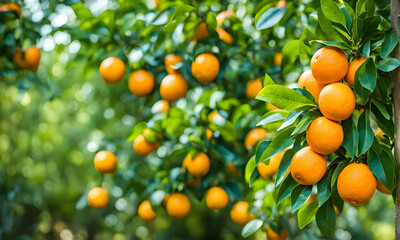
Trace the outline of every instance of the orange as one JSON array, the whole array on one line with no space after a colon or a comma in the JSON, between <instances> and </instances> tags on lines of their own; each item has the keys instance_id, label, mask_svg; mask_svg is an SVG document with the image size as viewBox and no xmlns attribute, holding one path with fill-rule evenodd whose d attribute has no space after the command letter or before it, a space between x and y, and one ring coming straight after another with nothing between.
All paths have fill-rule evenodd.
<instances>
[{"instance_id":1,"label":"orange","mask_svg":"<svg viewBox=\"0 0 400 240\"><path fill-rule=\"evenodd\" d=\"M356 101L354 93L350 87L343 83L334 83L328 85L322 89L321 93L320 93L318 102L321 113L326 117L332 120L339 121L344 120L351 116L354 110L356 105Z\"/></svg>"},{"instance_id":2,"label":"orange","mask_svg":"<svg viewBox=\"0 0 400 240\"><path fill-rule=\"evenodd\" d=\"M268 226L266 233L267 236L267 240L286 240L288 236L288 233L286 229L283 229L280 234L277 233Z\"/></svg>"},{"instance_id":3,"label":"orange","mask_svg":"<svg viewBox=\"0 0 400 240\"><path fill-rule=\"evenodd\" d=\"M218 115L219 115L217 110L215 110L211 112L208 116L208 120L211 122L213 122Z\"/></svg>"},{"instance_id":4,"label":"orange","mask_svg":"<svg viewBox=\"0 0 400 240\"><path fill-rule=\"evenodd\" d=\"M117 166L117 160L116 156L112 153L108 151L99 151L95 156L94 161L94 165L97 171L98 171L104 174L105 173L107 173L114 172Z\"/></svg>"},{"instance_id":5,"label":"orange","mask_svg":"<svg viewBox=\"0 0 400 240\"><path fill-rule=\"evenodd\" d=\"M156 102L152 107L152 112L153 114L163 112L163 113L167 113L168 112L170 107L168 102L165 100L160 100Z\"/></svg>"},{"instance_id":6,"label":"orange","mask_svg":"<svg viewBox=\"0 0 400 240\"><path fill-rule=\"evenodd\" d=\"M205 22L201 22L197 27L195 30L195 34L194 34L195 36L194 37L196 41L204 39L209 37L209 33L207 28L207 24Z\"/></svg>"},{"instance_id":7,"label":"orange","mask_svg":"<svg viewBox=\"0 0 400 240\"><path fill-rule=\"evenodd\" d=\"M221 40L228 44L231 44L233 42L233 38L232 37L228 32L223 29L219 27L217 27L216 30L220 39Z\"/></svg>"},{"instance_id":8,"label":"orange","mask_svg":"<svg viewBox=\"0 0 400 240\"><path fill-rule=\"evenodd\" d=\"M377 181L377 190L378 190L383 193L389 195L391 195L391 193L382 183L378 178Z\"/></svg>"},{"instance_id":9,"label":"orange","mask_svg":"<svg viewBox=\"0 0 400 240\"><path fill-rule=\"evenodd\" d=\"M150 201L146 200L139 205L138 210L138 215L145 221L151 221L158 215L153 211Z\"/></svg>"},{"instance_id":10,"label":"orange","mask_svg":"<svg viewBox=\"0 0 400 240\"><path fill-rule=\"evenodd\" d=\"M13 61L16 66L21 69L28 69L30 67L26 62L23 53L20 49L16 49L16 50L13 57Z\"/></svg>"},{"instance_id":11,"label":"orange","mask_svg":"<svg viewBox=\"0 0 400 240\"><path fill-rule=\"evenodd\" d=\"M340 215L340 211L337 206L334 205L334 209L336 216L339 216Z\"/></svg>"},{"instance_id":12,"label":"orange","mask_svg":"<svg viewBox=\"0 0 400 240\"><path fill-rule=\"evenodd\" d=\"M378 128L375 133L375 136L382 139L387 140L389 139L384 136L384 132L379 128Z\"/></svg>"},{"instance_id":13,"label":"orange","mask_svg":"<svg viewBox=\"0 0 400 240\"><path fill-rule=\"evenodd\" d=\"M219 13L216 17L218 25L222 25L227 17L236 17L235 13L233 11L227 10L225 11L223 11Z\"/></svg>"},{"instance_id":14,"label":"orange","mask_svg":"<svg viewBox=\"0 0 400 240\"><path fill-rule=\"evenodd\" d=\"M262 89L262 84L261 79L257 77L248 82L247 86L246 87L246 96L249 98L255 98L260 90Z\"/></svg>"},{"instance_id":15,"label":"orange","mask_svg":"<svg viewBox=\"0 0 400 240\"><path fill-rule=\"evenodd\" d=\"M162 81L160 87L160 93L162 98L170 102L174 102L180 98L181 98L185 97L188 89L188 86L186 81L181 74L174 73L166 76Z\"/></svg>"},{"instance_id":16,"label":"orange","mask_svg":"<svg viewBox=\"0 0 400 240\"><path fill-rule=\"evenodd\" d=\"M367 202L371 199L374 194L377 187L377 182L375 177L372 173L367 165L363 163L351 163L342 170L338 177L337 184L337 189L340 196L344 201L353 205L359 205L363 204Z\"/></svg>"},{"instance_id":17,"label":"orange","mask_svg":"<svg viewBox=\"0 0 400 240\"><path fill-rule=\"evenodd\" d=\"M192 158L189 153L184 160L184 164L187 169L188 169L189 173L193 175L194 176L198 176L198 177L206 175L209 171L210 167L210 161L208 157L205 153L199 153L193 158Z\"/></svg>"},{"instance_id":18,"label":"orange","mask_svg":"<svg viewBox=\"0 0 400 240\"><path fill-rule=\"evenodd\" d=\"M233 222L235 222L237 225L242 226L246 225L248 222L256 218L257 217L253 214L249 212L249 203L245 201L238 201L233 207L230 212L230 216Z\"/></svg>"},{"instance_id":19,"label":"orange","mask_svg":"<svg viewBox=\"0 0 400 240\"><path fill-rule=\"evenodd\" d=\"M20 7L16 3L10 2L8 3L2 4L0 7L0 12L4 12L15 11L17 14L19 18L21 15L21 11Z\"/></svg>"},{"instance_id":20,"label":"orange","mask_svg":"<svg viewBox=\"0 0 400 240\"><path fill-rule=\"evenodd\" d=\"M316 80L315 79L312 74L311 70L307 70L301 74L298 80L298 84L300 88L301 88L305 87L313 96L317 101L318 102L319 97L320 93L322 90L326 85Z\"/></svg>"},{"instance_id":21,"label":"orange","mask_svg":"<svg viewBox=\"0 0 400 240\"><path fill-rule=\"evenodd\" d=\"M285 0L281 0L277 3L276 7L278 8L282 8L286 6L286 1Z\"/></svg>"},{"instance_id":22,"label":"orange","mask_svg":"<svg viewBox=\"0 0 400 240\"><path fill-rule=\"evenodd\" d=\"M278 172L279 166L282 158L284 154L284 152L282 152L270 158L270 161L268 165L264 164L266 163L261 162L257 165L257 169L261 177L266 180L270 178L270 177Z\"/></svg>"},{"instance_id":23,"label":"orange","mask_svg":"<svg viewBox=\"0 0 400 240\"><path fill-rule=\"evenodd\" d=\"M266 106L269 111L278 110L279 110L281 109L277 107L270 103L267 103Z\"/></svg>"},{"instance_id":24,"label":"orange","mask_svg":"<svg viewBox=\"0 0 400 240\"><path fill-rule=\"evenodd\" d=\"M172 217L175 218L182 218L184 217L190 212L191 206L190 200L183 194L181 193L172 193L169 197L167 201L167 206L166 206L168 214Z\"/></svg>"},{"instance_id":25,"label":"orange","mask_svg":"<svg viewBox=\"0 0 400 240\"><path fill-rule=\"evenodd\" d=\"M138 97L143 97L149 95L152 91L154 87L155 84L154 77L150 72L143 70L138 70L134 72L133 72L129 78L129 80L128 84L129 88L132 93L133 94Z\"/></svg>"},{"instance_id":26,"label":"orange","mask_svg":"<svg viewBox=\"0 0 400 240\"><path fill-rule=\"evenodd\" d=\"M238 168L234 166L233 162L230 162L227 166L228 173L229 172L234 176L232 177L237 177L239 173L239 169Z\"/></svg>"},{"instance_id":27,"label":"orange","mask_svg":"<svg viewBox=\"0 0 400 240\"><path fill-rule=\"evenodd\" d=\"M303 185L313 185L320 181L324 175L327 169L327 161L324 155L319 154L315 152L308 146L298 151L293 157L290 167L291 174L294 179L299 183Z\"/></svg>"},{"instance_id":28,"label":"orange","mask_svg":"<svg viewBox=\"0 0 400 240\"><path fill-rule=\"evenodd\" d=\"M209 208L215 210L219 210L224 208L228 205L229 201L229 198L226 192L223 188L219 187L213 187L209 189L206 195L206 203Z\"/></svg>"},{"instance_id":29,"label":"orange","mask_svg":"<svg viewBox=\"0 0 400 240\"><path fill-rule=\"evenodd\" d=\"M174 65L180 62L182 62L182 58L179 56L174 54L170 54L165 57L164 62L167 73L171 74L172 73L179 73L179 71L178 69L174 69L170 66L173 65Z\"/></svg>"},{"instance_id":30,"label":"orange","mask_svg":"<svg viewBox=\"0 0 400 240\"><path fill-rule=\"evenodd\" d=\"M334 152L339 148L343 141L344 137L343 128L338 122L332 121L325 117L319 117L314 119L308 127L306 134L307 143L312 149L314 151L321 154L330 154Z\"/></svg>"},{"instance_id":31,"label":"orange","mask_svg":"<svg viewBox=\"0 0 400 240\"><path fill-rule=\"evenodd\" d=\"M26 49L25 54L25 60L27 64L33 68L37 68L39 66L41 55L40 50L36 47L30 47Z\"/></svg>"},{"instance_id":32,"label":"orange","mask_svg":"<svg viewBox=\"0 0 400 240\"><path fill-rule=\"evenodd\" d=\"M345 77L345 81L352 86L354 86L354 80L355 74L358 69L358 68L368 59L361 56L361 57L357 59L353 59L349 64L348 71Z\"/></svg>"},{"instance_id":33,"label":"orange","mask_svg":"<svg viewBox=\"0 0 400 240\"><path fill-rule=\"evenodd\" d=\"M109 198L107 193L103 188L99 187L94 187L96 188L91 189L88 194L88 202L90 206L94 208L101 209L106 207L109 201Z\"/></svg>"},{"instance_id":34,"label":"orange","mask_svg":"<svg viewBox=\"0 0 400 240\"><path fill-rule=\"evenodd\" d=\"M213 131L208 128L206 130L206 136L207 140L210 140L211 139L213 135Z\"/></svg>"},{"instance_id":35,"label":"orange","mask_svg":"<svg viewBox=\"0 0 400 240\"><path fill-rule=\"evenodd\" d=\"M218 59L212 54L206 53L198 55L195 60L192 64L192 75L200 82L204 84L212 81L217 77L219 72L220 66Z\"/></svg>"},{"instance_id":36,"label":"orange","mask_svg":"<svg viewBox=\"0 0 400 240\"><path fill-rule=\"evenodd\" d=\"M274 61L275 65L280 66L281 66L282 58L282 53L278 53L274 55Z\"/></svg>"},{"instance_id":37,"label":"orange","mask_svg":"<svg viewBox=\"0 0 400 240\"><path fill-rule=\"evenodd\" d=\"M163 205L166 205L170 195L167 193L166 193L162 202Z\"/></svg>"},{"instance_id":38,"label":"orange","mask_svg":"<svg viewBox=\"0 0 400 240\"><path fill-rule=\"evenodd\" d=\"M141 135L137 136L134 141L133 143L133 147L134 149L139 155L146 156L152 152L158 149L159 145L159 143L155 142L151 142L147 141L143 135L142 133Z\"/></svg>"},{"instance_id":39,"label":"orange","mask_svg":"<svg viewBox=\"0 0 400 240\"><path fill-rule=\"evenodd\" d=\"M245 148L248 150L250 150L257 142L266 138L267 136L267 131L264 129L260 128L256 128L249 131L249 132L246 137L244 143Z\"/></svg>"},{"instance_id":40,"label":"orange","mask_svg":"<svg viewBox=\"0 0 400 240\"><path fill-rule=\"evenodd\" d=\"M100 73L103 79L106 83L116 83L120 81L123 78L125 70L125 64L121 59L114 57L110 57L104 60L103 60L100 66Z\"/></svg>"},{"instance_id":41,"label":"orange","mask_svg":"<svg viewBox=\"0 0 400 240\"><path fill-rule=\"evenodd\" d=\"M337 82L344 78L347 73L348 67L348 62L347 57L345 53L342 49L334 47L323 47L316 52L313 56L311 60L311 70L313 75L316 80L322 83L327 84Z\"/></svg>"}]
</instances>

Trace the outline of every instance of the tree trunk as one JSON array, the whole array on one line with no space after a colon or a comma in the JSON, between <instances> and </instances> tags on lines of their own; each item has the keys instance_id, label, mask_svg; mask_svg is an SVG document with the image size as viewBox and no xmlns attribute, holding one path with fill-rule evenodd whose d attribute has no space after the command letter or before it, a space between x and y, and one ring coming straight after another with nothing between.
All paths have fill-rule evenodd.
<instances>
[{"instance_id":1,"label":"tree trunk","mask_svg":"<svg viewBox=\"0 0 400 240\"><path fill-rule=\"evenodd\" d=\"M395 157L397 165L398 173L400 169L400 142L398 141L400 138L400 68L396 68L392 73L394 81L393 97L394 103L395 136ZM396 191L395 214L395 239L400 240L400 177L398 177L396 184ZM399 16L398 18L399 12L399 0L391 0L391 23L395 31L399 34ZM394 57L400 60L400 49L398 44L393 52L393 57Z\"/></svg>"}]
</instances>

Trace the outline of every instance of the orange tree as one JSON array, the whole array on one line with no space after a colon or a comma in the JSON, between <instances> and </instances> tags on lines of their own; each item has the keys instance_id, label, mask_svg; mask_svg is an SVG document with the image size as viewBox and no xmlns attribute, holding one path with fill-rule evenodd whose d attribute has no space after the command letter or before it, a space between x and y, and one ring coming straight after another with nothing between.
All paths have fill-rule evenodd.
<instances>
[{"instance_id":1,"label":"orange tree","mask_svg":"<svg viewBox=\"0 0 400 240\"><path fill-rule=\"evenodd\" d=\"M284 152L274 184L277 189L274 197L277 206L289 203L292 214L297 210L298 225L302 229L315 219L321 235L331 235L335 228L336 215L342 211L345 202L355 206L364 204L372 198L376 189L385 194L390 194L396 202L396 192L397 166L393 154L393 149L395 144L394 127L393 91L394 81L390 73L400 65L400 61L390 56L398 41L397 33L390 27L389 1L376 3L370 1L344 2L340 3L330 0L322 0L320 6L317 10L318 25L305 29L300 39L289 42L283 49L283 73L287 64L291 62L289 73L300 75L298 85L302 88L290 88L276 84L268 75L264 81L264 87L258 94L256 98L276 106L289 114L284 117L281 112L269 112L262 117L258 124L281 123L276 136L270 141L263 141L257 148L255 157L251 158L246 167L246 179L251 185L257 177L256 167L262 164L272 164L273 157ZM248 235L262 225L267 218L251 221L242 234ZM279 224L275 229L280 232Z\"/></svg>"}]
</instances>

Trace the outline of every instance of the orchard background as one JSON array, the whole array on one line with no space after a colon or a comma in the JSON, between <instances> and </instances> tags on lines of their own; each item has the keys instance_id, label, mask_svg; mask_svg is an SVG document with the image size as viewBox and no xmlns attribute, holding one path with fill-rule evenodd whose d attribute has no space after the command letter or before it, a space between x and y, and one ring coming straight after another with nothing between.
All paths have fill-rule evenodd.
<instances>
[{"instance_id":1,"label":"orchard background","mask_svg":"<svg viewBox=\"0 0 400 240\"><path fill-rule=\"evenodd\" d=\"M0 10L0 239L267 239L394 239L395 229L399 229L400 207L395 208L397 179L400 146L395 140L399 135L400 94L398 35L398 3L385 0L333 1L273 1L168 1L99 1L46 1L28 0L1 3ZM345 177L342 169L363 164L362 176L351 171ZM303 159L296 153L305 147L307 153ZM104 188L99 195L93 194L92 189ZM360 61L356 67L352 66L354 59Z\"/></svg>"}]
</instances>

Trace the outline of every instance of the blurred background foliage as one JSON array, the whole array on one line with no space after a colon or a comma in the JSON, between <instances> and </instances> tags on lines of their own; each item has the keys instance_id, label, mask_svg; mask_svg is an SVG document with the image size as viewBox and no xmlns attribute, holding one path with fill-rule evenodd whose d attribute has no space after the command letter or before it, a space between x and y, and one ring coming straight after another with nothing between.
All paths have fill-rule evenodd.
<instances>
[{"instance_id":1,"label":"blurred background foliage","mask_svg":"<svg viewBox=\"0 0 400 240\"><path fill-rule=\"evenodd\" d=\"M200 53L211 50L218 58L225 77L204 87L190 76L190 70L181 69L191 89L186 99L197 99L207 90L217 89L225 94L224 99L232 97L259 110L259 116L267 109L258 101L246 99L243 86L251 79L268 73L276 83L294 84L302 71L299 64L292 64L289 59L284 59L282 69L273 62L275 54L281 52L284 45L291 40L300 38L305 27L315 27L318 1L289 1L285 15L274 27L256 32L254 19L261 6L275 6L277 1L168 1L160 5L163 11L158 10L153 1L92 0L86 1L48 1L29 0L16 2L22 7L22 18L1 14L0 101L0 239L13 239L239 239L241 229L230 220L228 208L217 213L209 210L202 199L192 202L192 212L183 220L173 220L159 207L154 208L158 215L154 222L146 223L137 216L137 205L147 197L146 186L165 155L161 149L155 154L145 159L133 151L131 142L126 142L135 123L151 120L150 108L160 97L158 92L147 98L137 98L128 91L127 82L129 74L142 67L154 73L157 87L165 75L163 61L165 55L175 51L189 63ZM389 196L378 193L369 203L356 208L347 205L337 220L334 239L389 239L394 235L393 220L393 202ZM203 18L212 26L213 17L225 9L234 10L239 20L230 18L224 25L235 39L231 47L212 37L195 45L187 41ZM15 47L25 48L37 44L43 55L37 72L17 71L11 61ZM98 69L101 61L110 56L116 56L129 63L123 81L116 85L106 85L101 78ZM251 190L247 189L242 169L237 184L244 188L243 193L259 207L265 202L272 201L273 182L258 179ZM98 150L107 150L117 153L118 169L116 174L101 176L93 167L93 157ZM86 206L86 192L101 183L110 193L110 204L103 210L96 210ZM295 217L286 215L290 239L317 239L318 231L314 222L300 233ZM184 4L194 6L197 11L173 24L173 17L175 7ZM238 139L243 140L248 130L255 127L257 119L253 118L238 129ZM194 108L183 98L174 105L182 109ZM264 239L266 233L259 231L250 238ZM243 152L241 168L251 155Z\"/></svg>"}]
</instances>

